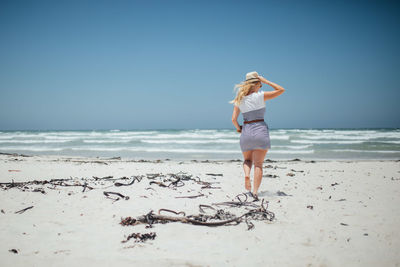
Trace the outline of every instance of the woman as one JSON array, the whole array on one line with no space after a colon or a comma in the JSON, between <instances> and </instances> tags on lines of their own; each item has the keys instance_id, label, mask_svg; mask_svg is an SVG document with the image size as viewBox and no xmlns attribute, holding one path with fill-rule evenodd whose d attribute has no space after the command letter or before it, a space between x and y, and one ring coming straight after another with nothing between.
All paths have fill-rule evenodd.
<instances>
[{"instance_id":1,"label":"woman","mask_svg":"<svg viewBox=\"0 0 400 267\"><path fill-rule=\"evenodd\" d=\"M234 104L232 119L233 124L241 135L240 138L240 145L244 160L243 166L245 177L245 189L249 191L256 200L258 199L257 193L262 179L262 171L264 159L267 152L270 147L269 129L264 120L265 106L265 101L276 97L282 94L285 90L280 86L267 80L256 72L250 72L246 74L246 80L234 87L239 89L236 96L230 103ZM273 87L276 91L259 91L262 86L262 82ZM254 163L254 182L253 191L251 192L250 170ZM240 112L242 112L244 123L243 127L238 124L237 119Z\"/></svg>"}]
</instances>

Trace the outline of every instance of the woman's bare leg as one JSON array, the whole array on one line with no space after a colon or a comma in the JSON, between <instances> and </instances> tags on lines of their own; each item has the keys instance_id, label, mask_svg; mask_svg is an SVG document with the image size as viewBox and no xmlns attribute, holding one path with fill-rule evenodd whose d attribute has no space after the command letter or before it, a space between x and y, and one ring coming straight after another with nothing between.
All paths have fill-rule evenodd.
<instances>
[{"instance_id":1,"label":"woman's bare leg","mask_svg":"<svg viewBox=\"0 0 400 267\"><path fill-rule=\"evenodd\" d=\"M243 153L244 160L243 167L245 175L245 189L249 191L251 191L251 186L250 175L252 164L252 151L247 151Z\"/></svg>"},{"instance_id":2,"label":"woman's bare leg","mask_svg":"<svg viewBox=\"0 0 400 267\"><path fill-rule=\"evenodd\" d=\"M260 184L261 184L263 171L263 164L265 156L268 150L253 150L253 154L254 168L254 181L253 194L257 195Z\"/></svg>"}]
</instances>

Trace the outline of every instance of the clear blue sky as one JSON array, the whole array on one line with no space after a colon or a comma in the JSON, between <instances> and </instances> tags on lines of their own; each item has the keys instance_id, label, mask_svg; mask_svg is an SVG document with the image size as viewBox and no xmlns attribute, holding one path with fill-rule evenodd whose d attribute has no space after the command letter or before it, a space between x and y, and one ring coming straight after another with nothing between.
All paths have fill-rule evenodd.
<instances>
[{"instance_id":1,"label":"clear blue sky","mask_svg":"<svg viewBox=\"0 0 400 267\"><path fill-rule=\"evenodd\" d=\"M0 130L27 129L152 129L175 128L231 128L232 105L228 103L234 96L233 85L243 80L246 72L255 71L286 88L285 94L267 102L266 119L271 128L391 127L400 127L400 44L399 40L400 8L396 1L82 1L2 1L0 6ZM265 84L262 90L274 90Z\"/></svg>"}]
</instances>

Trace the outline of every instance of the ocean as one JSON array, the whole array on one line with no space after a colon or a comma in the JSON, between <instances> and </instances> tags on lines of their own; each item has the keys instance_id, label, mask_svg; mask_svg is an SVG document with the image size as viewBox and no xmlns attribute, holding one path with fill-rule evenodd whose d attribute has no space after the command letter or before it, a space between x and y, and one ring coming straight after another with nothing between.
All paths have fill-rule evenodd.
<instances>
[{"instance_id":1,"label":"ocean","mask_svg":"<svg viewBox=\"0 0 400 267\"><path fill-rule=\"evenodd\" d=\"M240 134L232 129L194 129L190 130L96 130L74 131L0 131L0 153L15 153L31 155L55 155L101 157L121 157L135 159L215 160L225 160L242 159L239 143ZM307 159L311 160L348 159L400 159L400 129L377 129L270 129L271 147L267 154L266 159Z\"/></svg>"}]
</instances>

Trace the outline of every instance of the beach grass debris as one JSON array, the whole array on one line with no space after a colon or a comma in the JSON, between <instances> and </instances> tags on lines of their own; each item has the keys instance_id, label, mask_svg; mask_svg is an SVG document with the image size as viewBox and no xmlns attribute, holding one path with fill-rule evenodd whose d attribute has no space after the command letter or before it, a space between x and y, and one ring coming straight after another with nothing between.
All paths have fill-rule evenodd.
<instances>
[{"instance_id":1,"label":"beach grass debris","mask_svg":"<svg viewBox=\"0 0 400 267\"><path fill-rule=\"evenodd\" d=\"M22 182L14 182L14 179L10 182L0 182L0 189L7 190L14 188L24 191L39 192L45 194L45 186L49 189L55 190L59 187L82 187L82 192L95 189L100 189L112 187L130 186L141 181L146 177L150 180L149 185L156 184L162 187L167 187L172 189L176 189L179 187L183 187L187 181L202 185L202 189L221 189L213 185L220 182L210 182L202 181L198 176L194 177L191 175L184 172L180 172L176 173L170 173L166 174L158 173L151 173L144 175L133 175L129 177L125 176L121 177L115 177L111 175L102 177L92 176L91 178L85 177L73 177L60 179L42 180L37 180ZM124 183L121 181L126 181L130 179L130 182Z\"/></svg>"},{"instance_id":2,"label":"beach grass debris","mask_svg":"<svg viewBox=\"0 0 400 267\"><path fill-rule=\"evenodd\" d=\"M115 201L118 201L120 198L127 200L129 200L129 196L125 196L122 194L117 192L105 191L103 193L106 197ZM109 196L112 195L114 195L119 196L116 198L113 198ZM120 197L119 199L118 197L119 197Z\"/></svg>"},{"instance_id":3,"label":"beach grass debris","mask_svg":"<svg viewBox=\"0 0 400 267\"><path fill-rule=\"evenodd\" d=\"M213 176L223 176L223 174L215 173L206 173L206 175Z\"/></svg>"},{"instance_id":4,"label":"beach grass debris","mask_svg":"<svg viewBox=\"0 0 400 267\"><path fill-rule=\"evenodd\" d=\"M212 184L207 184L209 185L205 185L200 188L203 189L221 189L221 187L214 187L210 185Z\"/></svg>"},{"instance_id":5,"label":"beach grass debris","mask_svg":"<svg viewBox=\"0 0 400 267\"><path fill-rule=\"evenodd\" d=\"M9 252L16 254L18 254L18 250L16 249L10 249Z\"/></svg>"},{"instance_id":6,"label":"beach grass debris","mask_svg":"<svg viewBox=\"0 0 400 267\"><path fill-rule=\"evenodd\" d=\"M51 187L47 187L51 189L56 189L57 186L74 187L81 187L90 189L94 189L85 182L84 184L80 183L82 182L76 181L72 184L66 182L73 182L73 178L68 178L66 179L59 179L43 180L39 180L41 181L36 180L24 182L14 182L12 179L12 182L8 182L0 183L0 187L4 190L8 190L12 188L17 188L23 191L29 190L33 192L39 192L44 193L44 189L42 188L34 188L32 189L28 186L53 186Z\"/></svg>"},{"instance_id":7,"label":"beach grass debris","mask_svg":"<svg viewBox=\"0 0 400 267\"><path fill-rule=\"evenodd\" d=\"M278 175L266 174L261 177L266 178L278 178L279 176Z\"/></svg>"},{"instance_id":8,"label":"beach grass debris","mask_svg":"<svg viewBox=\"0 0 400 267\"><path fill-rule=\"evenodd\" d=\"M234 208L240 207L244 207L248 209L253 208L257 208L258 206L257 204L253 203L255 201L248 201L248 196L252 196L254 199L254 195L250 192L246 192L248 193L237 194L239 195L235 196L234 200L230 201L221 202L217 203L213 203L213 205L217 206L221 206L236 207ZM235 201L236 198L239 201Z\"/></svg>"},{"instance_id":9,"label":"beach grass debris","mask_svg":"<svg viewBox=\"0 0 400 267\"><path fill-rule=\"evenodd\" d=\"M169 187L163 183L159 181L152 181L148 183L150 184L148 185L156 184L160 186L161 187Z\"/></svg>"},{"instance_id":10,"label":"beach grass debris","mask_svg":"<svg viewBox=\"0 0 400 267\"><path fill-rule=\"evenodd\" d=\"M182 211L178 212L175 211L170 209L159 209L158 214L161 214L161 212L167 212L172 213L176 215L180 215L180 214L184 216L186 216L186 213Z\"/></svg>"},{"instance_id":11,"label":"beach grass debris","mask_svg":"<svg viewBox=\"0 0 400 267\"><path fill-rule=\"evenodd\" d=\"M305 171L301 170L297 170L291 169L292 172L301 172L301 173Z\"/></svg>"},{"instance_id":12,"label":"beach grass debris","mask_svg":"<svg viewBox=\"0 0 400 267\"><path fill-rule=\"evenodd\" d=\"M31 192L41 192L39 193L45 194L46 193L44 189L42 188L36 188Z\"/></svg>"},{"instance_id":13,"label":"beach grass debris","mask_svg":"<svg viewBox=\"0 0 400 267\"><path fill-rule=\"evenodd\" d=\"M135 239L134 243L135 241L136 243L140 242L144 242L148 240L154 240L156 236L156 234L155 232L152 232L148 233L133 233L127 236L126 240L121 241L121 243L125 243L129 241L131 239Z\"/></svg>"},{"instance_id":14,"label":"beach grass debris","mask_svg":"<svg viewBox=\"0 0 400 267\"><path fill-rule=\"evenodd\" d=\"M214 209L216 212L212 215L203 214L193 215L187 215L183 212L178 212L167 209L160 209L156 215L152 210L146 214L135 218L128 216L130 217L121 218L120 224L124 226L146 224L150 227L154 224L161 223L178 222L196 225L207 226L219 226L237 224L245 221L248 226L248 230L253 229L255 225L251 223L251 220L262 220L273 221L276 215L272 212L267 210L268 206L268 202L263 199L260 205L256 208L250 210L239 216L223 210L221 209ZM183 214L180 216L161 215L162 210L178 215Z\"/></svg>"},{"instance_id":15,"label":"beach grass debris","mask_svg":"<svg viewBox=\"0 0 400 267\"><path fill-rule=\"evenodd\" d=\"M154 179L161 176L163 175L160 173L155 173L151 174L153 173L149 173L147 174L146 175L147 179Z\"/></svg>"},{"instance_id":16,"label":"beach grass debris","mask_svg":"<svg viewBox=\"0 0 400 267\"><path fill-rule=\"evenodd\" d=\"M109 176L101 177L91 176L96 180L94 181L101 180L106 180L114 178L112 177L114 176Z\"/></svg>"},{"instance_id":17,"label":"beach grass debris","mask_svg":"<svg viewBox=\"0 0 400 267\"><path fill-rule=\"evenodd\" d=\"M33 208L35 206L30 206L28 207L23 209L15 212L15 214L21 214L25 212L25 211Z\"/></svg>"},{"instance_id":18,"label":"beach grass debris","mask_svg":"<svg viewBox=\"0 0 400 267\"><path fill-rule=\"evenodd\" d=\"M202 208L207 208L209 209L216 210L215 208L210 205L200 204L199 206L199 210L201 213L205 213L204 209Z\"/></svg>"},{"instance_id":19,"label":"beach grass debris","mask_svg":"<svg viewBox=\"0 0 400 267\"><path fill-rule=\"evenodd\" d=\"M206 196L203 194L198 194L200 195L186 196L178 196L174 198L190 198L190 199L199 197Z\"/></svg>"},{"instance_id":20,"label":"beach grass debris","mask_svg":"<svg viewBox=\"0 0 400 267\"><path fill-rule=\"evenodd\" d=\"M143 177L141 176L134 176L130 177L133 178L131 182L126 184L118 182L116 182L115 181L114 186L120 187L121 186L129 186L134 184L135 182L135 181L139 182L141 181Z\"/></svg>"}]
</instances>

